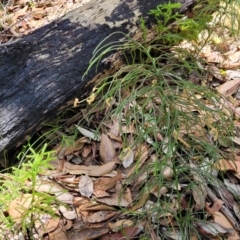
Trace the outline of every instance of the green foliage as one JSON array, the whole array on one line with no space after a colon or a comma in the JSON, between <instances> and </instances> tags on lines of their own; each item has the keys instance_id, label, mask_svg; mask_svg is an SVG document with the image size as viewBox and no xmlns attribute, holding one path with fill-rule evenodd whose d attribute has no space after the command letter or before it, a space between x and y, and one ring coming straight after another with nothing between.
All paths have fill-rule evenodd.
<instances>
[{"instance_id":1,"label":"green foliage","mask_svg":"<svg viewBox=\"0 0 240 240\"><path fill-rule=\"evenodd\" d=\"M22 164L20 167L12 167L12 173L6 174L1 174L0 185L0 207L2 211L1 221L7 226L11 229L18 228L20 227L24 233L32 230L34 226L34 222L38 220L41 221L38 217L43 214L49 214L54 217L55 213L50 204L56 204L56 198L45 193L41 193L36 191L38 180L42 173L48 169L51 169L50 161L54 159L52 151L47 151L47 144L45 144L40 152L36 152L31 145L28 145L29 154L25 156L27 162ZM25 194L31 194L31 203L29 208L23 209L23 213L21 217L20 226L13 221L10 216L6 217L2 214L7 211L11 202L16 199L20 199Z\"/></svg>"}]
</instances>

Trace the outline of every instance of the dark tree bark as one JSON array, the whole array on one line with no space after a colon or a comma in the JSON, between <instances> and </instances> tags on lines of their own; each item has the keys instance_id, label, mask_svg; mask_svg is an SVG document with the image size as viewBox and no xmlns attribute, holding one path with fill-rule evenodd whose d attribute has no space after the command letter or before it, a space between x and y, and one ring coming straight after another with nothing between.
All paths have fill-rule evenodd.
<instances>
[{"instance_id":1,"label":"dark tree bark","mask_svg":"<svg viewBox=\"0 0 240 240\"><path fill-rule=\"evenodd\" d=\"M0 45L0 152L4 149L9 149L22 142L27 135L31 135L43 121L49 118L63 105L69 100L83 95L85 90L84 86L88 82L99 72L107 67L104 61L100 63L96 73L96 68L92 68L88 74L83 77L88 66L94 50L100 42L109 37L105 44L117 42L121 42L123 35L115 32L123 32L133 36L139 28L139 20L142 15L148 24L154 21L148 15L149 10L154 8L158 5L170 1L160 0L94 0L83 7L71 11L61 18L41 28L13 43ZM192 4L193 0L178 0L184 3L182 10L186 10L188 5Z\"/></svg>"}]
</instances>

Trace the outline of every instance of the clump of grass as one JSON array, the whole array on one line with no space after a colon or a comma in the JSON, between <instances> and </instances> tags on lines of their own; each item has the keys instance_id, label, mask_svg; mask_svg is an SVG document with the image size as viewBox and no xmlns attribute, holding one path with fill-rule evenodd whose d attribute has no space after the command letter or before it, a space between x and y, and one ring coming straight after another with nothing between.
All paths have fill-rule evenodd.
<instances>
[{"instance_id":1,"label":"clump of grass","mask_svg":"<svg viewBox=\"0 0 240 240\"><path fill-rule=\"evenodd\" d=\"M122 52L123 50L126 64L113 75L106 78L97 83L88 101L91 105L88 112L95 107L93 101L105 103L108 107L102 123L114 118L120 119L118 124L134 128L131 138L125 132L121 135L124 140L123 148L148 144L152 158L145 163L138 166L139 160L137 159L135 171L125 183L130 185L138 181L141 176L145 176L145 184L139 188L140 192L138 198L139 203L147 195L148 200L153 193L153 189L158 189L159 196L153 196L155 205L146 209L142 206L140 211L128 211L134 218L149 219L150 224L161 237L170 237L174 233L181 239L189 239L193 235L202 239L197 230L197 223L207 221L204 209L206 195L206 186L220 181L215 174L214 164L220 159L227 156L223 149L234 149L234 145L230 139L236 134L233 123L234 117L227 108L223 109L220 103L221 96L203 79L207 79L207 73L204 69L204 60L198 55L201 48L205 46L216 32L209 23L212 18L211 12L219 15L218 21L224 17L224 11L236 2L230 0L225 6L214 1L208 1L208 5L203 6L199 3L193 10L194 14L198 9L198 13L191 19L184 18L178 13L172 13L179 4L169 4L159 7L151 12L157 19L157 25L155 29L158 33L157 37L147 42L148 31L141 20L143 35L142 41L135 41L131 39L123 46L114 48ZM192 42L196 49L190 52L174 47L184 40ZM109 48L103 53L98 48L89 67L91 67L102 59L103 54L113 49ZM199 44L195 42L203 30L208 32L207 38ZM181 212L179 205L185 196L188 200L190 205ZM160 190L166 186L170 192L166 195L161 195ZM171 172L170 176L166 176L166 168ZM158 20L158 16L164 16L164 21ZM157 222L162 224L154 225L153 217ZM239 31L231 32L236 37ZM105 127L99 123L99 130ZM112 104L108 104L109 100L114 100ZM216 23L220 31L221 25ZM164 226L168 218L169 224ZM236 21L235 13L232 20ZM194 77L197 82L190 80ZM85 125L84 120L80 124Z\"/></svg>"}]
</instances>

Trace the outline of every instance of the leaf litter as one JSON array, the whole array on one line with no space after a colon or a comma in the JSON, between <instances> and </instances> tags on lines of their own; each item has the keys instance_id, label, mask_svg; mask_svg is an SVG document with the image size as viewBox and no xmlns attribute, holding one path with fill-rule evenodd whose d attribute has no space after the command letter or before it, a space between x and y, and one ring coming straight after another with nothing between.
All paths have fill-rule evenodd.
<instances>
[{"instance_id":1,"label":"leaf litter","mask_svg":"<svg viewBox=\"0 0 240 240\"><path fill-rule=\"evenodd\" d=\"M35 190L57 196L58 204L51 203L56 216L39 216L40 224L36 221L35 225L39 239L47 235L49 239L84 239L134 239L148 233L149 239L185 239L178 226L179 217L189 213L192 218L191 225L199 232L186 232L191 239L199 239L198 233L203 239L218 239L222 237L229 240L235 240L240 239L240 213L238 200L240 196L239 119L239 91L240 85L239 76L239 49L229 35L227 43L223 41L216 33L210 45L205 46L200 53L207 63L208 76L204 76L208 81L209 87L213 87L219 94L219 99L208 100L201 91L190 91L174 92L175 96L172 104L162 111L163 98L155 91L151 91L152 97L143 95L135 101L130 101L122 108L122 112L117 114L110 113L130 94L128 89L122 89L122 96L116 98L109 104L99 98L95 107L91 106L96 100L96 96L88 101L88 105L68 121L68 127L72 126L77 129L81 137L69 146L62 144L56 150L56 157L58 161L54 163L55 169L49 170L47 175L40 176ZM32 205L32 194L23 194L21 198L17 198L11 202L7 211L15 222L19 223L25 212ZM151 115L155 110L159 117L168 113L172 108L184 114L178 116L178 129L174 129L170 135L166 136L167 127L151 120ZM205 153L206 149L202 142L214 145L216 141L220 151L216 153L216 159L209 159ZM227 122L233 117L234 136L229 137L226 132ZM176 54L176 48L192 50L192 43L184 42L171 51ZM131 123L127 125L126 120L136 105L138 110L137 117L130 117ZM185 159L187 149L195 149L196 154ZM77 122L81 117L88 122L83 126ZM101 130L92 128L101 119ZM155 149L156 143L161 145L161 155ZM144 141L135 143L140 132ZM169 96L174 93L166 90L164 96ZM147 106L141 105L143 99L147 100ZM154 85L155 81L147 81L148 85ZM182 147L182 151L177 147L176 143ZM208 173L204 176L202 168ZM184 116L189 116L186 123ZM202 42L201 34L198 41ZM108 117L100 118L104 114ZM142 120L144 124L139 126Z\"/></svg>"}]
</instances>

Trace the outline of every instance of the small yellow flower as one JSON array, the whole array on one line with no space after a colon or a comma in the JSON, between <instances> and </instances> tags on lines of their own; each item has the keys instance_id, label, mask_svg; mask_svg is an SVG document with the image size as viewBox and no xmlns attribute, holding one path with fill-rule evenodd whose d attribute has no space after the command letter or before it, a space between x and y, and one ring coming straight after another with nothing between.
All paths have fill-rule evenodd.
<instances>
[{"instance_id":1,"label":"small yellow flower","mask_svg":"<svg viewBox=\"0 0 240 240\"><path fill-rule=\"evenodd\" d=\"M77 107L80 102L78 98L75 98L73 105L73 107Z\"/></svg>"},{"instance_id":2,"label":"small yellow flower","mask_svg":"<svg viewBox=\"0 0 240 240\"><path fill-rule=\"evenodd\" d=\"M110 97L105 100L105 101L108 107L110 107L113 99L113 97Z\"/></svg>"},{"instance_id":3,"label":"small yellow flower","mask_svg":"<svg viewBox=\"0 0 240 240\"><path fill-rule=\"evenodd\" d=\"M88 105L90 105L94 102L96 98L96 94L94 93L93 93L87 98L86 102L87 100Z\"/></svg>"},{"instance_id":4,"label":"small yellow flower","mask_svg":"<svg viewBox=\"0 0 240 240\"><path fill-rule=\"evenodd\" d=\"M158 80L154 79L152 81L152 86L153 86L157 85L157 81Z\"/></svg>"}]
</instances>

